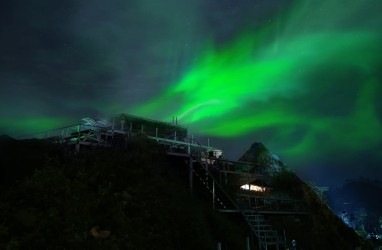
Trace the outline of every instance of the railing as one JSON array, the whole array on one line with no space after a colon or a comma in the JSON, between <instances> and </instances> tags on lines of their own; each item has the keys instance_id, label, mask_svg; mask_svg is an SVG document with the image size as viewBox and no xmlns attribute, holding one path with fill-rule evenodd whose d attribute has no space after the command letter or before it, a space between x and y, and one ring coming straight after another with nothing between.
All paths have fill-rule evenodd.
<instances>
[{"instance_id":1,"label":"railing","mask_svg":"<svg viewBox=\"0 0 382 250\"><path fill-rule=\"evenodd\" d=\"M269 196L265 196L248 194L242 194L238 193L236 198L237 202L237 206L242 210L253 210L259 212L268 212L291 213L295 213L302 214L307 213L307 209L304 205L304 200L298 200L286 198L281 198Z\"/></svg>"},{"instance_id":2,"label":"railing","mask_svg":"<svg viewBox=\"0 0 382 250\"><path fill-rule=\"evenodd\" d=\"M273 245L280 246L285 245L285 240L283 237L279 236L277 231L273 229L271 225L265 220L264 215L257 214L256 212L252 211L242 211L241 213L252 230L255 234L258 240L260 249L268 249L268 246Z\"/></svg>"},{"instance_id":3,"label":"railing","mask_svg":"<svg viewBox=\"0 0 382 250\"><path fill-rule=\"evenodd\" d=\"M221 170L228 173L237 173L250 174L252 169L256 166L254 165L256 164L252 163L237 161L233 161L222 159L216 159Z\"/></svg>"},{"instance_id":4,"label":"railing","mask_svg":"<svg viewBox=\"0 0 382 250\"><path fill-rule=\"evenodd\" d=\"M196 151L191 152L195 159L202 167L206 172L208 175L212 180L214 185L216 185L219 189L231 203L235 208L236 210L237 208L237 206L235 202L218 181L213 175L210 170L208 164L202 160L205 155L208 155L208 151L206 151L206 148L210 148L208 147L202 146L197 140L193 139L192 138L192 142L194 142L194 145L197 145L197 149L199 149L195 152Z\"/></svg>"},{"instance_id":5,"label":"railing","mask_svg":"<svg viewBox=\"0 0 382 250\"><path fill-rule=\"evenodd\" d=\"M46 139L52 137L65 137L68 133L69 135L69 130L71 131L70 133L77 131L78 131L79 126L82 126L79 124L75 124L77 125L72 125L64 127L54 129L43 131L41 131L25 135L18 137L18 139L28 139L32 138L39 139Z\"/></svg>"},{"instance_id":6,"label":"railing","mask_svg":"<svg viewBox=\"0 0 382 250\"><path fill-rule=\"evenodd\" d=\"M32 138L37 139L44 139L49 141L53 143L75 143L78 141L82 143L86 142L89 143L105 143L105 140L100 137L105 134L107 138L108 131L108 127L103 127L85 124L78 124L54 129L35 133L22 136L17 139L28 139Z\"/></svg>"}]
</instances>

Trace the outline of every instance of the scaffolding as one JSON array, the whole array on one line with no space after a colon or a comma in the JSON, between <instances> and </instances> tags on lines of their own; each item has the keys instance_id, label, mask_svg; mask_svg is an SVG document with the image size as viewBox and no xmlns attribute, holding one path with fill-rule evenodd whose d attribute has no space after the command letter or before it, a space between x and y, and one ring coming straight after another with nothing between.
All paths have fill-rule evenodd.
<instances>
[{"instance_id":1,"label":"scaffolding","mask_svg":"<svg viewBox=\"0 0 382 250\"><path fill-rule=\"evenodd\" d=\"M120 114L107 121L99 121L89 118L85 118L78 124L21 137L21 139L32 138L45 139L53 143L73 145L77 154L82 146L111 147L121 142L125 142L133 136L141 136L155 141L164 147L168 155L187 159L189 163L189 182L190 192L193 192L194 182L194 176L204 186L211 195L213 208L223 212L241 213L258 240L260 249L278 248L285 245L286 239L278 234L266 220L265 215L270 214L307 214L304 206L303 201L277 197L273 196L271 188L267 188L267 192L254 192L241 190L240 186L263 180L263 175L258 174L258 166L254 163L222 159L223 150L207 145L200 144L193 136L189 137L187 129L177 124L175 119L172 123L168 123L125 114Z\"/></svg>"}]
</instances>

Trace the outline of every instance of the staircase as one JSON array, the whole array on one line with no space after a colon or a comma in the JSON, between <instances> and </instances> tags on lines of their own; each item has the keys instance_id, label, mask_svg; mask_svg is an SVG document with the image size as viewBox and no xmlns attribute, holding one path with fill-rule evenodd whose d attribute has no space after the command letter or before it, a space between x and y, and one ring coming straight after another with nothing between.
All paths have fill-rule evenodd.
<instances>
[{"instance_id":1,"label":"staircase","mask_svg":"<svg viewBox=\"0 0 382 250\"><path fill-rule=\"evenodd\" d=\"M212 195L214 209L217 206L224 209L231 208L241 213L253 232L256 236L258 240L260 250L265 249L265 250L272 249L284 249L285 243L285 239L281 236L279 236L277 231L273 229L271 225L265 219L264 215L260 214L255 210L250 208L245 204L241 204L239 200L234 201L230 195L226 192L221 184L214 176L213 171L207 161L203 156L207 154L203 152L204 148L200 146L197 152L193 152L192 157L197 166L194 165L193 174Z\"/></svg>"},{"instance_id":2,"label":"staircase","mask_svg":"<svg viewBox=\"0 0 382 250\"><path fill-rule=\"evenodd\" d=\"M174 140L166 138L161 138L149 136L147 137L165 145L168 143L170 151L174 148L183 149L183 154L178 154L188 157L192 162L192 176L198 181L200 188L206 190L208 196L212 194L212 203L214 209L235 211L237 213L241 213L243 217L248 224L258 240L260 250L277 249L284 249L285 241L283 237L278 235L278 232L268 223L263 215L251 205L250 198L242 200L237 198L237 194L229 193L226 188L227 180L222 180L221 176L233 175L242 177L247 179L258 178L259 175L251 174L247 165L243 166L233 166L229 165L218 169L216 163L222 163L217 158L209 157L208 150L210 147L201 145L197 140L191 139L187 142ZM78 131L68 135L73 135L80 139L78 135L82 132L79 126ZM86 136L83 142L90 141L90 136ZM273 208L277 207L273 204L269 205ZM261 201L265 202L264 197Z\"/></svg>"},{"instance_id":3,"label":"staircase","mask_svg":"<svg viewBox=\"0 0 382 250\"><path fill-rule=\"evenodd\" d=\"M194 169L193 172L194 175L206 189L211 195L216 196L214 197L213 198L213 206L214 208L218 207L224 209L225 209L228 207L224 204L227 202L222 199L221 200L220 196L216 195L216 191L214 189L213 185L214 185L209 179L208 175L202 174L199 173L201 172Z\"/></svg>"},{"instance_id":4,"label":"staircase","mask_svg":"<svg viewBox=\"0 0 382 250\"><path fill-rule=\"evenodd\" d=\"M78 145L79 151L79 145L100 146L112 146L112 144L120 144L119 139L123 139L120 143L125 143L126 137L136 134L144 135L148 138L154 140L163 145L168 149L168 154L189 158L192 162L190 169L192 172L190 180L192 191L192 176L199 180L200 187L212 195L213 208L232 212L241 213L258 240L260 249L278 249L284 245L284 240L272 227L265 219L264 215L259 214L261 211L254 207L257 203L251 203L251 197L243 199L245 202L241 202L232 191L227 192L227 176L234 176L242 179L247 183L252 180L258 179L259 175L254 174L250 171L254 164L243 162L224 160L209 155L209 152L217 149L207 146L203 146L196 139L178 140L179 133L183 131L181 127L174 125L163 124L156 122L150 127L149 125L151 121L145 119L130 116L130 126L124 126L125 120L120 118L121 126L117 126L118 123L102 124L98 124L87 119L85 124L80 124L52 130L31 135L27 135L22 138L44 138L54 143L64 143L70 145ZM277 212L276 208L280 205L274 204L267 198L267 205ZM132 122L137 120L139 127L139 131L133 123ZM166 133L172 129L176 129L170 136ZM262 198L261 201L265 204L266 199Z\"/></svg>"},{"instance_id":5,"label":"staircase","mask_svg":"<svg viewBox=\"0 0 382 250\"><path fill-rule=\"evenodd\" d=\"M243 207L238 203L234 203L230 197L226 198L229 195L225 192L222 192L223 188L224 187L220 186L208 171L207 172L204 165L200 168L194 168L193 173L194 175L213 197L213 207L216 208L226 209L231 208L240 212L248 224L258 240L260 250L265 249L265 250L272 249L284 249L285 241L283 237L278 235L278 232L272 228L272 226L268 223L263 215L257 213L257 211L253 210Z\"/></svg>"},{"instance_id":6,"label":"staircase","mask_svg":"<svg viewBox=\"0 0 382 250\"><path fill-rule=\"evenodd\" d=\"M276 230L273 230L271 225L267 223L263 215L258 214L254 211L248 210L246 211L241 211L243 216L255 234L259 242L259 248L267 250L272 248L275 249L279 249L279 247L283 247L285 245L285 241L282 236L279 236Z\"/></svg>"}]
</instances>

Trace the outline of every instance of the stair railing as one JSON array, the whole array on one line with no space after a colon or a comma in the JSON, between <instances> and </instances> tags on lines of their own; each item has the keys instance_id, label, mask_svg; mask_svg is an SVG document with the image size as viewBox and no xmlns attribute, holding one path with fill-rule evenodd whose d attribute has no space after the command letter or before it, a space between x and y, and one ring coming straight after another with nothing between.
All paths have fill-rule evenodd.
<instances>
[{"instance_id":1,"label":"stair railing","mask_svg":"<svg viewBox=\"0 0 382 250\"><path fill-rule=\"evenodd\" d=\"M228 199L234 206L236 209L238 208L236 203L231 197L225 190L215 177L213 176L208 167L208 162L209 158L208 155L208 151L195 139L190 139L191 144L193 145L197 145L197 150L196 152L191 150L191 154L193 155L195 159L203 168L212 180L214 183L220 190ZM207 163L202 162L203 155L204 154Z\"/></svg>"}]
</instances>

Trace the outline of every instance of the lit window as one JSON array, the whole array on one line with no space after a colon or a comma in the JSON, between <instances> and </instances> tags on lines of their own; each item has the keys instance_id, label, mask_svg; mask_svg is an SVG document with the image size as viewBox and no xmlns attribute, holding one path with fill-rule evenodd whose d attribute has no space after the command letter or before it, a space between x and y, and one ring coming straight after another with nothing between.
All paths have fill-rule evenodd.
<instances>
[{"instance_id":1,"label":"lit window","mask_svg":"<svg viewBox=\"0 0 382 250\"><path fill-rule=\"evenodd\" d=\"M266 190L266 188L264 187L259 186L255 185L245 184L246 185L242 185L240 188L244 190L246 190L258 192L265 192Z\"/></svg>"}]
</instances>

